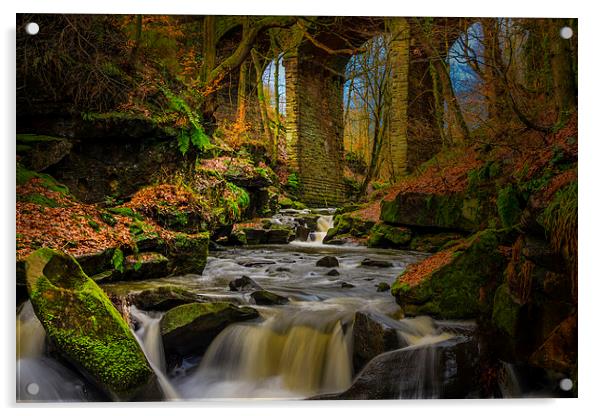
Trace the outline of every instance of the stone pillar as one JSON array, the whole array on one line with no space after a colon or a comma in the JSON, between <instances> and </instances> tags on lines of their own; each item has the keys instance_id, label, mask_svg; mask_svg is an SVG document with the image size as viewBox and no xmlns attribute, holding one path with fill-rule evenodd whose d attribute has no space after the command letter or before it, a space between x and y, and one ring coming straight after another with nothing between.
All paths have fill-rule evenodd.
<instances>
[{"instance_id":1,"label":"stone pillar","mask_svg":"<svg viewBox=\"0 0 602 416\"><path fill-rule=\"evenodd\" d=\"M296 54L293 56L288 56L283 59L283 63L285 70L286 112L286 149L289 168L294 171L299 171L298 158L299 153L298 144L299 112L297 95L298 93L298 59Z\"/></svg>"},{"instance_id":2,"label":"stone pillar","mask_svg":"<svg viewBox=\"0 0 602 416\"><path fill-rule=\"evenodd\" d=\"M389 131L384 140L381 156L382 160L380 178L394 182L407 173L408 147L408 99L409 77L410 37L410 31L408 23L405 18L393 17L387 19L388 30L392 37L390 45L390 57L391 71L390 90L391 96L390 125Z\"/></svg>"},{"instance_id":3,"label":"stone pillar","mask_svg":"<svg viewBox=\"0 0 602 416\"><path fill-rule=\"evenodd\" d=\"M345 202L345 188L343 182L343 79L338 73L344 72L344 61L340 57L320 56L301 49L296 56L287 57L284 61L286 74L287 142L287 153L290 168L298 172L300 183L300 200L311 206L337 206Z\"/></svg>"}]
</instances>

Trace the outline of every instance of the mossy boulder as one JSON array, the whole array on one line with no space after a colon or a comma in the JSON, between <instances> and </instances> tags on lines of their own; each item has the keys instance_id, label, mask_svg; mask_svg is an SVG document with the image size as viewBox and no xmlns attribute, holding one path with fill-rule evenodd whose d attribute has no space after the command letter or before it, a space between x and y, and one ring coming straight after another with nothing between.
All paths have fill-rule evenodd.
<instances>
[{"instance_id":1,"label":"mossy boulder","mask_svg":"<svg viewBox=\"0 0 602 416\"><path fill-rule=\"evenodd\" d=\"M115 253L115 248L107 248L105 249L96 251L74 257L86 275L91 276L104 272L113 268L112 260Z\"/></svg>"},{"instance_id":2,"label":"mossy boulder","mask_svg":"<svg viewBox=\"0 0 602 416\"><path fill-rule=\"evenodd\" d=\"M488 289L497 287L502 278L506 260L498 248L506 234L492 230L486 230L472 236L464 242L408 268L395 282L392 286L391 292L406 314L411 315L424 314L443 319L466 319L475 318L484 314L489 316L493 299L493 290Z\"/></svg>"},{"instance_id":3,"label":"mossy boulder","mask_svg":"<svg viewBox=\"0 0 602 416\"><path fill-rule=\"evenodd\" d=\"M16 134L16 140L17 144L16 149L21 162L29 168L35 171L42 171L59 162L70 152L73 146L71 142L62 138L42 135L30 134Z\"/></svg>"},{"instance_id":4,"label":"mossy boulder","mask_svg":"<svg viewBox=\"0 0 602 416\"><path fill-rule=\"evenodd\" d=\"M464 238L462 234L450 232L443 232L440 233L415 234L409 244L409 249L416 251L434 253L456 242L458 242Z\"/></svg>"},{"instance_id":5,"label":"mossy boulder","mask_svg":"<svg viewBox=\"0 0 602 416\"><path fill-rule=\"evenodd\" d=\"M326 245L334 241L346 238L366 238L372 228L376 223L375 221L363 219L350 213L335 216L333 223L333 227L329 229L323 241Z\"/></svg>"},{"instance_id":6,"label":"mossy boulder","mask_svg":"<svg viewBox=\"0 0 602 416\"><path fill-rule=\"evenodd\" d=\"M159 253L151 252L144 252L126 256L123 263L123 273L120 279L127 280L132 280L153 279L167 276L169 273L169 261L166 257Z\"/></svg>"},{"instance_id":7,"label":"mossy boulder","mask_svg":"<svg viewBox=\"0 0 602 416\"><path fill-rule=\"evenodd\" d=\"M201 275L206 265L208 253L209 239L209 232L202 232L194 234L176 233L173 239L168 240L164 254L169 258L169 270L171 274L186 274L188 273Z\"/></svg>"},{"instance_id":8,"label":"mossy boulder","mask_svg":"<svg viewBox=\"0 0 602 416\"><path fill-rule=\"evenodd\" d=\"M118 400L130 400L136 398L150 385L155 382L155 376L140 347L126 323L104 292L91 279L87 277L75 259L63 253L43 247L27 257L26 262L27 289L35 312L44 327L53 347L63 356L112 398Z\"/></svg>"},{"instance_id":9,"label":"mossy boulder","mask_svg":"<svg viewBox=\"0 0 602 416\"><path fill-rule=\"evenodd\" d=\"M179 306L168 311L164 316L161 322L161 332L166 354L176 354L180 356L185 356L191 354L202 354L218 334L231 323L257 318L259 316L256 310L250 307L238 307L228 302L213 302L211 303L192 303Z\"/></svg>"},{"instance_id":10,"label":"mossy boulder","mask_svg":"<svg viewBox=\"0 0 602 416\"><path fill-rule=\"evenodd\" d=\"M410 241L412 237L411 230L405 227L399 227L393 226L383 223L378 223L372 227L369 233L368 242L368 247L389 248L398 248L405 247Z\"/></svg>"},{"instance_id":11,"label":"mossy boulder","mask_svg":"<svg viewBox=\"0 0 602 416\"><path fill-rule=\"evenodd\" d=\"M285 226L269 225L269 228L264 227L260 228L252 227L246 227L241 229L244 234L244 238L243 241L250 245L269 244L287 244L295 238L294 228Z\"/></svg>"},{"instance_id":12,"label":"mossy boulder","mask_svg":"<svg viewBox=\"0 0 602 416\"><path fill-rule=\"evenodd\" d=\"M166 283L161 280L143 281L121 282L102 284L101 288L105 291L118 310L125 316L129 315L128 306L133 305L140 309L158 311L166 311L177 306L190 303L203 301L202 296L198 295L183 287L174 284Z\"/></svg>"},{"instance_id":13,"label":"mossy boulder","mask_svg":"<svg viewBox=\"0 0 602 416\"><path fill-rule=\"evenodd\" d=\"M492 321L496 328L504 332L507 337L514 338L518 337L518 327L520 318L521 306L511 295L507 284L503 284L498 287L495 293L493 306Z\"/></svg>"},{"instance_id":14,"label":"mossy boulder","mask_svg":"<svg viewBox=\"0 0 602 416\"><path fill-rule=\"evenodd\" d=\"M466 193L438 194L415 192L400 192L394 199L381 201L381 220L392 225L426 227L468 231L472 232L480 230L482 224L487 224L488 217L492 215L492 207L487 203Z\"/></svg>"},{"instance_id":15,"label":"mossy boulder","mask_svg":"<svg viewBox=\"0 0 602 416\"><path fill-rule=\"evenodd\" d=\"M279 205L281 209L285 209L302 210L307 209L306 205L299 201L293 200L291 198L285 197L280 197L278 200L278 205Z\"/></svg>"}]
</instances>

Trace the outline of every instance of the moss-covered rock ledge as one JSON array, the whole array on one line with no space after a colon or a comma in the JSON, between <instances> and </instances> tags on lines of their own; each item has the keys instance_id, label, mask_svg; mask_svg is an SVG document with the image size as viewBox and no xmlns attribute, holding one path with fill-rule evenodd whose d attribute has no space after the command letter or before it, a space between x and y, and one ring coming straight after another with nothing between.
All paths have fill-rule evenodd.
<instances>
[{"instance_id":1,"label":"moss-covered rock ledge","mask_svg":"<svg viewBox=\"0 0 602 416\"><path fill-rule=\"evenodd\" d=\"M501 282L506 261L499 248L505 238L506 232L491 230L484 230L455 245L432 256L420 263L410 266L392 285L391 293L407 315L415 315L424 314L443 319L466 319L475 318L483 314L488 315L493 301L494 291Z\"/></svg>"},{"instance_id":2,"label":"moss-covered rock ledge","mask_svg":"<svg viewBox=\"0 0 602 416\"><path fill-rule=\"evenodd\" d=\"M44 248L36 251L26 258L26 280L28 292L35 312L44 327L52 345L62 357L69 361L111 398L117 400L130 400L138 398L155 383L155 376L144 354L127 324L102 290L91 279L87 277L73 257L54 250Z\"/></svg>"}]
</instances>

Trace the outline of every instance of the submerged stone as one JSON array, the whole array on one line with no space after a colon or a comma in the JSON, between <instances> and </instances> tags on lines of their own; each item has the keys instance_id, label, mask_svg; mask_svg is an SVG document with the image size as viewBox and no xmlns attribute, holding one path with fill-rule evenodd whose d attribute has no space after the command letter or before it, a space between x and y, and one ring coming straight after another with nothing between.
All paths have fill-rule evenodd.
<instances>
[{"instance_id":1,"label":"submerged stone","mask_svg":"<svg viewBox=\"0 0 602 416\"><path fill-rule=\"evenodd\" d=\"M317 261L316 264L317 267L329 267L327 268L335 267L339 267L339 263L337 258L333 256L325 256Z\"/></svg>"},{"instance_id":2,"label":"submerged stone","mask_svg":"<svg viewBox=\"0 0 602 416\"><path fill-rule=\"evenodd\" d=\"M254 300L257 305L281 305L285 304L289 302L288 298L284 297L268 291L264 290L260 290L254 292L250 295Z\"/></svg>"},{"instance_id":3,"label":"submerged stone","mask_svg":"<svg viewBox=\"0 0 602 416\"><path fill-rule=\"evenodd\" d=\"M394 267L392 263L388 261L376 260L366 258L366 259L362 260L361 265L363 266L370 267L387 268Z\"/></svg>"},{"instance_id":4,"label":"submerged stone","mask_svg":"<svg viewBox=\"0 0 602 416\"><path fill-rule=\"evenodd\" d=\"M238 278L230 282L229 285L230 291L241 291L260 290L264 290L261 286L248 276L243 276L240 278Z\"/></svg>"},{"instance_id":5,"label":"submerged stone","mask_svg":"<svg viewBox=\"0 0 602 416\"><path fill-rule=\"evenodd\" d=\"M103 291L84 273L79 265L72 257L54 250L45 248L38 250L26 258L27 287L35 313L44 327L52 344L63 357L79 369L113 399L120 400L129 400L139 396L145 388L155 382L155 376L129 327Z\"/></svg>"}]
</instances>

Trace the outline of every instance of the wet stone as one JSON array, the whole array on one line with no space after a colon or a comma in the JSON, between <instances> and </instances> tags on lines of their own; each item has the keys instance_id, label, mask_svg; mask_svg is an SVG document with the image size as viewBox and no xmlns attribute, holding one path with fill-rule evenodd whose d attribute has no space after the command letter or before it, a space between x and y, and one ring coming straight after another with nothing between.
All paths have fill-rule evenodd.
<instances>
[{"instance_id":1,"label":"wet stone","mask_svg":"<svg viewBox=\"0 0 602 416\"><path fill-rule=\"evenodd\" d=\"M339 263L336 257L332 256L325 256L317 261L316 266L321 267L339 267Z\"/></svg>"},{"instance_id":2,"label":"wet stone","mask_svg":"<svg viewBox=\"0 0 602 416\"><path fill-rule=\"evenodd\" d=\"M241 276L243 277L233 280L229 284L230 291L242 291L259 290L263 290L263 288L248 276Z\"/></svg>"},{"instance_id":3,"label":"wet stone","mask_svg":"<svg viewBox=\"0 0 602 416\"><path fill-rule=\"evenodd\" d=\"M390 261L376 260L366 258L366 259L362 260L361 265L364 266L368 267L389 268L394 266Z\"/></svg>"}]
</instances>

